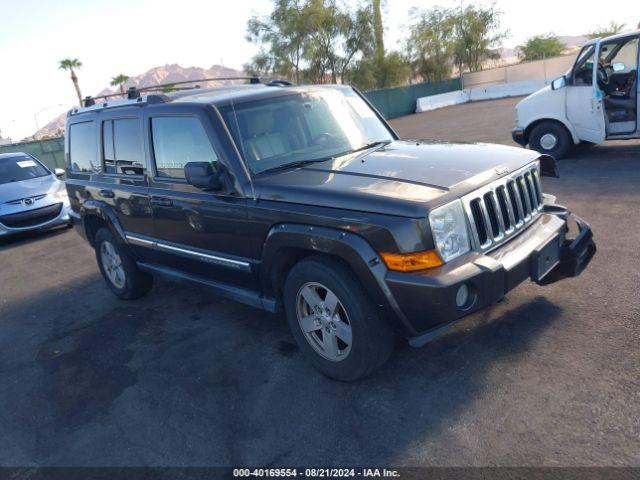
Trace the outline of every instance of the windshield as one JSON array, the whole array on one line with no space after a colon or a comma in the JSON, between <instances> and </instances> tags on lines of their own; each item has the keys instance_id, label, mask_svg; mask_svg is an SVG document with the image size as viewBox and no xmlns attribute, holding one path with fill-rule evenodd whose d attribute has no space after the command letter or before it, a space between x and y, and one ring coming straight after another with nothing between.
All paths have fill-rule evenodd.
<instances>
[{"instance_id":1,"label":"windshield","mask_svg":"<svg viewBox=\"0 0 640 480\"><path fill-rule=\"evenodd\" d=\"M2 184L26 180L33 178L47 176L50 172L43 166L32 158L26 155L11 156L13 157L0 158L0 184Z\"/></svg>"},{"instance_id":2,"label":"windshield","mask_svg":"<svg viewBox=\"0 0 640 480\"><path fill-rule=\"evenodd\" d=\"M242 103L222 108L221 112L240 149L251 172L255 174L302 162L319 161L346 154L370 144L394 140L393 136L376 114L352 89L327 89L310 92L303 92Z\"/></svg>"}]
</instances>

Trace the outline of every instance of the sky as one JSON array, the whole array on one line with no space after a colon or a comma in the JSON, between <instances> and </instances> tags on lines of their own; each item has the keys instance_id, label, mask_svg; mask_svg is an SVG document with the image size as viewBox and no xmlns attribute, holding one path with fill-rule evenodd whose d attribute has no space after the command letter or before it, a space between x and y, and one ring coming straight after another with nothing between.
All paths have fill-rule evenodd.
<instances>
[{"instance_id":1,"label":"sky","mask_svg":"<svg viewBox=\"0 0 640 480\"><path fill-rule=\"evenodd\" d=\"M74 105L75 92L67 72L58 69L58 60L69 57L81 59L83 67L77 72L83 95L93 94L107 87L111 78L120 73L135 76L153 67L175 63L185 67L208 67L218 64L240 69L257 51L257 47L245 40L246 21L253 13L266 14L271 10L272 0L108 0L0 0L0 134L17 140L34 133L37 125L42 126ZM603 3L590 0L496 0L497 8L503 12L502 24L511 34L503 44L507 48L522 44L529 36L550 32L560 35L581 35L613 20L633 28L640 22L640 3L636 0L618 0L613 8L604 8ZM385 15L386 44L388 48L398 47L406 34L410 8L452 7L460 5L461 0L386 0ZM488 5L490 0L481 0L475 3ZM344 0L354 5L360 0ZM465 5L473 2L462 0Z\"/></svg>"}]
</instances>

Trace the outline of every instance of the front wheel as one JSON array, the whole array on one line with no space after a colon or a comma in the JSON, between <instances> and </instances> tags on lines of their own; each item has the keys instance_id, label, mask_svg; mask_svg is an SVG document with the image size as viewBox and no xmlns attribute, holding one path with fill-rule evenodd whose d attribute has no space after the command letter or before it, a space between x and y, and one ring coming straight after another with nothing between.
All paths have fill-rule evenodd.
<instances>
[{"instance_id":1,"label":"front wheel","mask_svg":"<svg viewBox=\"0 0 640 480\"><path fill-rule=\"evenodd\" d=\"M573 143L570 134L564 126L556 122L545 121L535 126L529 136L529 144L531 149L552 156L556 159L564 158L570 151L573 146Z\"/></svg>"},{"instance_id":2,"label":"front wheel","mask_svg":"<svg viewBox=\"0 0 640 480\"><path fill-rule=\"evenodd\" d=\"M285 282L283 298L287 319L293 335L299 347L315 367L328 377L343 381L353 381L367 376L387 361L391 354L395 343L395 335L351 271L337 260L323 257L313 257L302 261L293 267Z\"/></svg>"}]
</instances>

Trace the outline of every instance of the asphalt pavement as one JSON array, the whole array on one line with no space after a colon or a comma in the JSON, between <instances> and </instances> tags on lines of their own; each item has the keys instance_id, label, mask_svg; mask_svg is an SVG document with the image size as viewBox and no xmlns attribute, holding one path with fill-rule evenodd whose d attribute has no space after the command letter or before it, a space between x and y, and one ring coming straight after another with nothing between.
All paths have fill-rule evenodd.
<instances>
[{"instance_id":1,"label":"asphalt pavement","mask_svg":"<svg viewBox=\"0 0 640 480\"><path fill-rule=\"evenodd\" d=\"M569 466L640 465L640 142L613 142L579 151L560 163L561 179L544 179L543 188L592 224L599 252L583 275L544 288L528 282L518 287L501 303L467 318L445 336L421 349L400 348L381 372L354 385L331 381L318 374L295 347L284 318L222 299L201 288L159 280L146 298L131 302L118 301L103 284L91 249L74 231L66 229L0 241L0 466L289 466L293 465L496 466ZM392 121L403 137L490 141L510 144L514 98L459 106Z\"/></svg>"}]
</instances>

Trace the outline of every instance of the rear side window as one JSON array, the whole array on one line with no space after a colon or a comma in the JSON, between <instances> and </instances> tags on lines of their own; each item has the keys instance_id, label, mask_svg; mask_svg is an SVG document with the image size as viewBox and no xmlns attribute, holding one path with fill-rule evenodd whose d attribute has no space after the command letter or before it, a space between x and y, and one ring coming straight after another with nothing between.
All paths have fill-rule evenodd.
<instances>
[{"instance_id":1,"label":"rear side window","mask_svg":"<svg viewBox=\"0 0 640 480\"><path fill-rule=\"evenodd\" d=\"M156 164L157 175L161 177L174 178L184 178L184 165L189 162L217 162L218 158L200 121L195 117L170 117L156 117L151 119L151 124L154 156Z\"/></svg>"},{"instance_id":2,"label":"rear side window","mask_svg":"<svg viewBox=\"0 0 640 480\"><path fill-rule=\"evenodd\" d=\"M104 173L130 175L140 175L144 174L145 167L142 146L142 138L141 125L139 119L117 119L105 121L102 125L104 165Z\"/></svg>"},{"instance_id":3,"label":"rear side window","mask_svg":"<svg viewBox=\"0 0 640 480\"><path fill-rule=\"evenodd\" d=\"M69 166L70 170L75 172L94 173L100 171L98 159L97 145L95 131L95 124L93 121L71 124L69 130Z\"/></svg>"}]
</instances>

